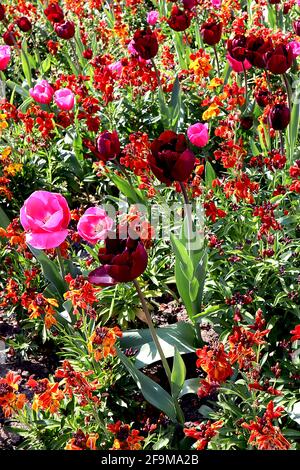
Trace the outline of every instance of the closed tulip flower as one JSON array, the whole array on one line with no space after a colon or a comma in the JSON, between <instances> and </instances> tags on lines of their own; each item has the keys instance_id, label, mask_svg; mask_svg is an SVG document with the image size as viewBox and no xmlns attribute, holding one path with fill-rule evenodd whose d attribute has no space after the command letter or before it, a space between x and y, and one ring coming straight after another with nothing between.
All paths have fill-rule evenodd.
<instances>
[{"instance_id":1,"label":"closed tulip flower","mask_svg":"<svg viewBox=\"0 0 300 470\"><path fill-rule=\"evenodd\" d=\"M155 10L151 10L147 15L147 23L152 26L154 26L157 22L159 18L159 12Z\"/></svg>"},{"instance_id":2,"label":"closed tulip flower","mask_svg":"<svg viewBox=\"0 0 300 470\"><path fill-rule=\"evenodd\" d=\"M64 14L63 11L60 6L56 3L51 3L44 11L44 13L48 20L53 23L59 23L63 22L64 18Z\"/></svg>"},{"instance_id":3,"label":"closed tulip flower","mask_svg":"<svg viewBox=\"0 0 300 470\"><path fill-rule=\"evenodd\" d=\"M16 21L16 23L20 30L24 32L28 32L32 29L32 25L30 21L27 17L24 16L20 18Z\"/></svg>"},{"instance_id":4,"label":"closed tulip flower","mask_svg":"<svg viewBox=\"0 0 300 470\"><path fill-rule=\"evenodd\" d=\"M107 214L105 210L99 207L92 207L87 209L83 215L80 219L78 223L77 229L80 236L85 240L92 244L96 244L99 240L105 240L109 231L113 228L113 221Z\"/></svg>"},{"instance_id":5,"label":"closed tulip flower","mask_svg":"<svg viewBox=\"0 0 300 470\"><path fill-rule=\"evenodd\" d=\"M247 60L254 66L261 68L265 68L265 60L264 58L266 53L272 49L272 44L270 39L265 40L261 37L257 37L252 35L247 38L247 42L246 47L247 47L246 54Z\"/></svg>"},{"instance_id":6,"label":"closed tulip flower","mask_svg":"<svg viewBox=\"0 0 300 470\"><path fill-rule=\"evenodd\" d=\"M198 147L203 147L208 143L209 137L208 128L208 124L197 123L190 126L187 131L187 135L189 139L192 144Z\"/></svg>"},{"instance_id":7,"label":"closed tulip flower","mask_svg":"<svg viewBox=\"0 0 300 470\"><path fill-rule=\"evenodd\" d=\"M134 35L132 45L134 49L142 59L147 60L153 58L157 55L158 49L158 42L155 33L148 29L143 30L137 30Z\"/></svg>"},{"instance_id":8,"label":"closed tulip flower","mask_svg":"<svg viewBox=\"0 0 300 470\"><path fill-rule=\"evenodd\" d=\"M75 26L73 22L71 21L66 21L66 22L58 24L55 24L54 28L56 33L59 38L63 39L68 40L74 37L75 33Z\"/></svg>"},{"instance_id":9,"label":"closed tulip flower","mask_svg":"<svg viewBox=\"0 0 300 470\"><path fill-rule=\"evenodd\" d=\"M26 242L35 248L40 249L50 249L58 247L64 241L68 234L68 227L70 220L70 211L66 200L61 194L45 191L36 191L25 201L20 213L20 220L23 227L26 232Z\"/></svg>"},{"instance_id":10,"label":"closed tulip flower","mask_svg":"<svg viewBox=\"0 0 300 470\"><path fill-rule=\"evenodd\" d=\"M292 49L284 45L279 45L272 50L267 52L265 55L265 63L268 70L274 74L284 74L291 66L294 60L294 55Z\"/></svg>"},{"instance_id":11,"label":"closed tulip flower","mask_svg":"<svg viewBox=\"0 0 300 470\"><path fill-rule=\"evenodd\" d=\"M297 36L300 36L300 19L296 20L293 24L293 27L294 31Z\"/></svg>"},{"instance_id":12,"label":"closed tulip flower","mask_svg":"<svg viewBox=\"0 0 300 470\"><path fill-rule=\"evenodd\" d=\"M247 41L245 36L240 34L236 35L233 39L229 39L227 44L227 48L229 53L231 57L237 61L241 62L245 61L246 57L246 43Z\"/></svg>"},{"instance_id":13,"label":"closed tulip flower","mask_svg":"<svg viewBox=\"0 0 300 470\"><path fill-rule=\"evenodd\" d=\"M8 29L2 36L3 39L6 45L10 46L14 46L16 43L16 37L14 32L10 29Z\"/></svg>"},{"instance_id":14,"label":"closed tulip flower","mask_svg":"<svg viewBox=\"0 0 300 470\"><path fill-rule=\"evenodd\" d=\"M5 17L5 8L3 4L0 4L0 21L4 21L3 20Z\"/></svg>"},{"instance_id":15,"label":"closed tulip flower","mask_svg":"<svg viewBox=\"0 0 300 470\"><path fill-rule=\"evenodd\" d=\"M37 103L44 104L49 104L52 100L54 92L53 88L51 86L47 81L43 79L43 80L39 81L34 87L29 90L30 95Z\"/></svg>"},{"instance_id":16,"label":"closed tulip flower","mask_svg":"<svg viewBox=\"0 0 300 470\"><path fill-rule=\"evenodd\" d=\"M277 104L272 107L269 112L269 118L270 126L275 130L281 130L285 129L288 125L290 121L290 111L288 107L284 104L282 102L281 104Z\"/></svg>"},{"instance_id":17,"label":"closed tulip flower","mask_svg":"<svg viewBox=\"0 0 300 470\"><path fill-rule=\"evenodd\" d=\"M63 111L69 111L73 109L75 104L75 97L73 92L67 88L64 88L59 90L54 93L54 100L59 109Z\"/></svg>"},{"instance_id":18,"label":"closed tulip flower","mask_svg":"<svg viewBox=\"0 0 300 470\"><path fill-rule=\"evenodd\" d=\"M1 45L0 48L0 70L2 71L6 69L10 60L11 56L10 46L6 45Z\"/></svg>"},{"instance_id":19,"label":"closed tulip flower","mask_svg":"<svg viewBox=\"0 0 300 470\"><path fill-rule=\"evenodd\" d=\"M113 285L120 282L128 282L132 281L141 275L145 270L147 266L148 258L146 250L142 242L138 239L133 239L129 237L125 239L116 238L118 239L106 238L105 243L105 247L99 250L99 260L102 266L91 272L88 277L90 283L97 285L104 286Z\"/></svg>"},{"instance_id":20,"label":"closed tulip flower","mask_svg":"<svg viewBox=\"0 0 300 470\"><path fill-rule=\"evenodd\" d=\"M167 130L162 133L159 137L152 142L151 149L151 153L148 158L148 162L153 173L160 181L168 185L175 181L183 182L187 180L193 171L195 163L195 157L192 151L188 149L186 139L183 134L177 134L173 131Z\"/></svg>"},{"instance_id":21,"label":"closed tulip flower","mask_svg":"<svg viewBox=\"0 0 300 470\"><path fill-rule=\"evenodd\" d=\"M204 43L212 46L216 44L220 41L222 33L222 24L223 23L214 21L204 23L201 27L201 33L203 40Z\"/></svg>"},{"instance_id":22,"label":"closed tulip flower","mask_svg":"<svg viewBox=\"0 0 300 470\"><path fill-rule=\"evenodd\" d=\"M98 158L105 162L112 159L116 158L120 153L120 144L117 132L115 131L111 132L105 131L98 137L97 142Z\"/></svg>"},{"instance_id":23,"label":"closed tulip flower","mask_svg":"<svg viewBox=\"0 0 300 470\"><path fill-rule=\"evenodd\" d=\"M171 14L167 22L171 29L172 29L178 32L186 30L190 25L191 21L190 16L188 13L183 10L180 10L175 4L172 9Z\"/></svg>"}]
</instances>

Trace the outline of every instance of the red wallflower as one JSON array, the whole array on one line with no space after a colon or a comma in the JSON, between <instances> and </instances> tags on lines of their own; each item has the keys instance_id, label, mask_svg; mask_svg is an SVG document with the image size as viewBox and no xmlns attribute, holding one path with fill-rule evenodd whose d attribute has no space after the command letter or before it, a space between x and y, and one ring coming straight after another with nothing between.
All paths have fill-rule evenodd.
<instances>
[{"instance_id":1,"label":"red wallflower","mask_svg":"<svg viewBox=\"0 0 300 470\"><path fill-rule=\"evenodd\" d=\"M267 406L266 411L262 417L257 417L255 421L251 421L249 425L247 422L242 423L242 427L250 431L250 437L248 443L258 448L258 450L287 450L292 446L283 435L278 427L273 425L273 420L279 418L284 408L281 407L274 408L274 402L270 401Z\"/></svg>"},{"instance_id":2,"label":"red wallflower","mask_svg":"<svg viewBox=\"0 0 300 470\"><path fill-rule=\"evenodd\" d=\"M210 420L205 423L191 423L194 425L191 427L187 427L183 429L185 436L196 439L195 448L198 450L203 450L207 449L207 447L212 438L218 434L218 430L224 425L222 420L213 423L212 424Z\"/></svg>"},{"instance_id":3,"label":"red wallflower","mask_svg":"<svg viewBox=\"0 0 300 470\"><path fill-rule=\"evenodd\" d=\"M297 326L289 333L293 334L292 338L291 339L292 343L294 341L300 340L300 323L299 325L295 325Z\"/></svg>"},{"instance_id":4,"label":"red wallflower","mask_svg":"<svg viewBox=\"0 0 300 470\"><path fill-rule=\"evenodd\" d=\"M215 222L217 218L223 218L227 216L226 212L220 209L218 209L213 201L208 202L204 203L205 212L206 216L210 218L213 221L211 222Z\"/></svg>"},{"instance_id":5,"label":"red wallflower","mask_svg":"<svg viewBox=\"0 0 300 470\"><path fill-rule=\"evenodd\" d=\"M229 362L229 355L225 352L223 343L220 343L212 348L206 345L201 349L199 349L195 352L198 358L196 363L197 367L201 367L207 374L208 381L219 382L223 382L233 374L233 370Z\"/></svg>"},{"instance_id":6,"label":"red wallflower","mask_svg":"<svg viewBox=\"0 0 300 470\"><path fill-rule=\"evenodd\" d=\"M106 427L114 436L114 441L111 450L139 450L142 448L141 443L144 439L144 437L140 436L138 430L132 429L129 424L124 424L120 421L118 421L114 424L110 424Z\"/></svg>"},{"instance_id":7,"label":"red wallflower","mask_svg":"<svg viewBox=\"0 0 300 470\"><path fill-rule=\"evenodd\" d=\"M61 23L64 19L64 15L63 11L59 5L57 4L59 3L51 3L44 11L44 13L48 20L52 22L53 23Z\"/></svg>"}]
</instances>

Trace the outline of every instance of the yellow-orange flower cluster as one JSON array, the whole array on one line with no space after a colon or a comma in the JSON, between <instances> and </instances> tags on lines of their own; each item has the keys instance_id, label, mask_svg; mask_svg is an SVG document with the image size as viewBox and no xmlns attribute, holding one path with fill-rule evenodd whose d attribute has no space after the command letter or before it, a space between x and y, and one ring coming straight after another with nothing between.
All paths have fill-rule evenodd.
<instances>
[{"instance_id":1,"label":"yellow-orange flower cluster","mask_svg":"<svg viewBox=\"0 0 300 470\"><path fill-rule=\"evenodd\" d=\"M90 337L88 344L88 350L94 357L96 361L98 361L110 355L115 357L116 351L114 346L117 340L117 338L122 336L122 333L118 326L112 328L104 327L97 327Z\"/></svg>"}]
</instances>

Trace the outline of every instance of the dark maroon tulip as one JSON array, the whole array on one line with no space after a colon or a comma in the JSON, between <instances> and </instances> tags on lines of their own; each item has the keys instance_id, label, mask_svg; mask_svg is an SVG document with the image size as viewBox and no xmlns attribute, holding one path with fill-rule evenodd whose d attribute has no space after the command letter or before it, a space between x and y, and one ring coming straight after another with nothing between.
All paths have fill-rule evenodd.
<instances>
[{"instance_id":1,"label":"dark maroon tulip","mask_svg":"<svg viewBox=\"0 0 300 470\"><path fill-rule=\"evenodd\" d=\"M16 41L16 39L15 35L12 31L8 30L3 34L3 36L2 37L6 45L13 46L15 45Z\"/></svg>"},{"instance_id":2,"label":"dark maroon tulip","mask_svg":"<svg viewBox=\"0 0 300 470\"><path fill-rule=\"evenodd\" d=\"M172 29L178 32L186 30L190 25L191 21L190 16L188 13L183 10L180 10L175 4L172 9L171 14L167 22L171 29Z\"/></svg>"},{"instance_id":3,"label":"dark maroon tulip","mask_svg":"<svg viewBox=\"0 0 300 470\"><path fill-rule=\"evenodd\" d=\"M272 50L272 43L270 39L265 40L261 37L257 37L251 34L247 39L246 46L246 57L249 62L254 66L261 68L265 68L265 55L267 52Z\"/></svg>"},{"instance_id":4,"label":"dark maroon tulip","mask_svg":"<svg viewBox=\"0 0 300 470\"><path fill-rule=\"evenodd\" d=\"M290 121L290 111L288 107L284 104L276 104L270 109L269 114L269 118L270 126L275 130L281 130L285 129L288 125Z\"/></svg>"},{"instance_id":5,"label":"dark maroon tulip","mask_svg":"<svg viewBox=\"0 0 300 470\"><path fill-rule=\"evenodd\" d=\"M29 32L32 28L32 25L30 21L27 17L24 16L20 18L16 21L17 26L19 27L21 31L25 32Z\"/></svg>"},{"instance_id":6,"label":"dark maroon tulip","mask_svg":"<svg viewBox=\"0 0 300 470\"><path fill-rule=\"evenodd\" d=\"M189 10L190 9L194 8L196 6L197 2L196 0L183 0L183 4L184 8Z\"/></svg>"},{"instance_id":7,"label":"dark maroon tulip","mask_svg":"<svg viewBox=\"0 0 300 470\"><path fill-rule=\"evenodd\" d=\"M97 140L98 158L105 162L109 160L117 157L120 153L120 144L117 132L113 131L112 133L108 131L103 131Z\"/></svg>"},{"instance_id":8,"label":"dark maroon tulip","mask_svg":"<svg viewBox=\"0 0 300 470\"><path fill-rule=\"evenodd\" d=\"M233 39L229 39L227 43L227 48L230 55L236 60L242 62L246 59L246 41L247 43L246 36L238 34L240 35L236 35Z\"/></svg>"},{"instance_id":9,"label":"dark maroon tulip","mask_svg":"<svg viewBox=\"0 0 300 470\"><path fill-rule=\"evenodd\" d=\"M151 143L151 153L148 158L148 162L153 173L160 181L168 185L175 181L183 182L187 180L193 171L195 163L195 157L192 151L188 149L186 139L184 134L177 134L170 130L166 130L156 139Z\"/></svg>"},{"instance_id":10,"label":"dark maroon tulip","mask_svg":"<svg viewBox=\"0 0 300 470\"><path fill-rule=\"evenodd\" d=\"M59 37L63 39L68 40L74 37L75 33L75 26L73 22L71 21L66 21L66 22L58 24L55 24L54 28L57 35Z\"/></svg>"},{"instance_id":11,"label":"dark maroon tulip","mask_svg":"<svg viewBox=\"0 0 300 470\"><path fill-rule=\"evenodd\" d=\"M5 17L5 9L4 5L0 4L0 21L2 21Z\"/></svg>"},{"instance_id":12,"label":"dark maroon tulip","mask_svg":"<svg viewBox=\"0 0 300 470\"><path fill-rule=\"evenodd\" d=\"M56 3L51 3L44 11L44 13L48 20L53 23L59 23L63 22L64 18L64 14L63 11L60 6Z\"/></svg>"},{"instance_id":13,"label":"dark maroon tulip","mask_svg":"<svg viewBox=\"0 0 300 470\"><path fill-rule=\"evenodd\" d=\"M281 0L269 0L269 3L272 4L280 4L281 2Z\"/></svg>"},{"instance_id":14,"label":"dark maroon tulip","mask_svg":"<svg viewBox=\"0 0 300 470\"><path fill-rule=\"evenodd\" d=\"M253 118L250 116L243 116L245 117L241 117L240 120L241 127L245 130L249 130L253 125Z\"/></svg>"},{"instance_id":15,"label":"dark maroon tulip","mask_svg":"<svg viewBox=\"0 0 300 470\"><path fill-rule=\"evenodd\" d=\"M254 93L254 96L256 101L259 106L263 108L266 107L269 102L270 96L270 92L266 89L260 89Z\"/></svg>"},{"instance_id":16,"label":"dark maroon tulip","mask_svg":"<svg viewBox=\"0 0 300 470\"><path fill-rule=\"evenodd\" d=\"M297 36L300 36L300 19L296 20L293 24L293 27L294 31Z\"/></svg>"},{"instance_id":17,"label":"dark maroon tulip","mask_svg":"<svg viewBox=\"0 0 300 470\"><path fill-rule=\"evenodd\" d=\"M129 237L126 239L115 239L107 237L105 241L105 247L99 250L99 260L102 266L91 272L88 277L89 282L96 285L105 286L113 285L120 282L128 282L132 281L141 275L145 270L147 266L148 258L146 250L142 242L138 239L135 240Z\"/></svg>"},{"instance_id":18,"label":"dark maroon tulip","mask_svg":"<svg viewBox=\"0 0 300 470\"><path fill-rule=\"evenodd\" d=\"M155 33L148 28L144 30L137 30L134 35L132 44L134 48L141 58L148 60L156 56L158 51L158 42Z\"/></svg>"},{"instance_id":19,"label":"dark maroon tulip","mask_svg":"<svg viewBox=\"0 0 300 470\"><path fill-rule=\"evenodd\" d=\"M203 40L204 43L212 46L216 44L220 41L222 33L222 24L223 23L214 21L204 23L201 27L201 33Z\"/></svg>"},{"instance_id":20,"label":"dark maroon tulip","mask_svg":"<svg viewBox=\"0 0 300 470\"><path fill-rule=\"evenodd\" d=\"M293 63L294 59L294 55L293 54L292 49L284 45L279 45L272 50L267 52L264 57L266 66L268 70L274 74L282 74L286 72L290 68Z\"/></svg>"}]
</instances>

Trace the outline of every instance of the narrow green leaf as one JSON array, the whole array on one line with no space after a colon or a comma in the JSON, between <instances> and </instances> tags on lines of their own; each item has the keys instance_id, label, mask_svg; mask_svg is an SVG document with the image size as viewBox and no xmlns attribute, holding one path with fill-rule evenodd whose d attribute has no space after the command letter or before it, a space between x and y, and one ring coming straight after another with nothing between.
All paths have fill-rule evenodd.
<instances>
[{"instance_id":1,"label":"narrow green leaf","mask_svg":"<svg viewBox=\"0 0 300 470\"><path fill-rule=\"evenodd\" d=\"M179 395L184 383L186 375L186 369L185 364L177 348L175 346L175 351L171 376L171 389L173 398L178 398Z\"/></svg>"},{"instance_id":2,"label":"narrow green leaf","mask_svg":"<svg viewBox=\"0 0 300 470\"><path fill-rule=\"evenodd\" d=\"M177 422L176 416L176 412L173 400L170 394L164 390L161 386L152 380L147 376L137 369L127 357L116 347L117 354L121 361L128 371L136 383L141 392L146 400L155 407L160 410L164 412L173 422Z\"/></svg>"}]
</instances>

